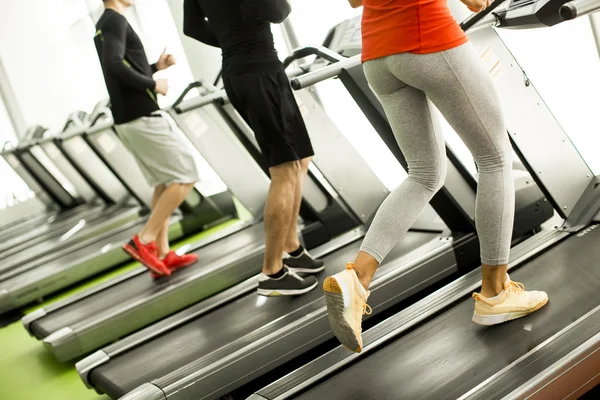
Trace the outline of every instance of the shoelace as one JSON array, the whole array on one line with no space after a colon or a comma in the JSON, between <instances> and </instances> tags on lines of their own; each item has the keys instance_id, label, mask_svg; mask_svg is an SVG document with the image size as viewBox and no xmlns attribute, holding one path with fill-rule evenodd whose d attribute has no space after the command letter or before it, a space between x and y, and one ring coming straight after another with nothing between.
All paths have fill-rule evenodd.
<instances>
[{"instance_id":1,"label":"shoelace","mask_svg":"<svg viewBox=\"0 0 600 400\"><path fill-rule=\"evenodd\" d=\"M525 288L524 284L510 280L509 283L505 285L505 290L507 291L517 293L515 294L520 295L524 292ZM472 296L476 301L478 301L482 300L483 295L482 297L479 293L473 293Z\"/></svg>"},{"instance_id":2,"label":"shoelace","mask_svg":"<svg viewBox=\"0 0 600 400\"><path fill-rule=\"evenodd\" d=\"M509 281L509 284L505 286L505 290L517 293L519 295L523 293L525 289L525 285L519 282Z\"/></svg>"},{"instance_id":3,"label":"shoelace","mask_svg":"<svg viewBox=\"0 0 600 400\"><path fill-rule=\"evenodd\" d=\"M298 275L296 271L293 269L289 267L287 267L288 271L289 274L295 278L301 281L305 280L304 279Z\"/></svg>"},{"instance_id":4,"label":"shoelace","mask_svg":"<svg viewBox=\"0 0 600 400\"><path fill-rule=\"evenodd\" d=\"M368 315L372 314L372 308L366 303L364 303L363 308L363 315Z\"/></svg>"}]
</instances>

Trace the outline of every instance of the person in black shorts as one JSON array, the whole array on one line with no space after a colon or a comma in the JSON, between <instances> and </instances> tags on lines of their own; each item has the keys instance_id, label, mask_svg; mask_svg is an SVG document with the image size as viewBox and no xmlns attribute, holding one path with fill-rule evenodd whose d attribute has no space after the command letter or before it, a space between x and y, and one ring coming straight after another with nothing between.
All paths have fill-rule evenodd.
<instances>
[{"instance_id":1,"label":"person in black shorts","mask_svg":"<svg viewBox=\"0 0 600 400\"><path fill-rule=\"evenodd\" d=\"M258 293L267 296L294 295L305 293L315 288L318 282L314 277L301 278L296 272L316 273L325 269L322 261L313 259L300 244L297 232L297 221L302 197L303 183L309 164L314 153L309 136L283 67L275 50L270 23L281 23L289 15L291 8L287 0L184 0L184 34L206 44L221 48L223 53L222 70L225 89L232 104L253 130L270 173L271 183L264 214L266 238L266 247L262 274L259 279Z\"/></svg>"}]
</instances>

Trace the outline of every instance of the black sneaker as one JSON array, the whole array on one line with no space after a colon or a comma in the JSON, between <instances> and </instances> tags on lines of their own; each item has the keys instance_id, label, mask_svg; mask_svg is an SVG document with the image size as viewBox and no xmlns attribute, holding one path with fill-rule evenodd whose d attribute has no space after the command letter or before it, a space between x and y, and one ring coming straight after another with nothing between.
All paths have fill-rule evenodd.
<instances>
[{"instance_id":1,"label":"black sneaker","mask_svg":"<svg viewBox=\"0 0 600 400\"><path fill-rule=\"evenodd\" d=\"M259 275L258 294L260 295L273 297L278 296L290 296L303 294L315 289L318 283L317 278L311 277L301 278L295 271L284 266L284 274L279 278L274 279L262 273Z\"/></svg>"},{"instance_id":2,"label":"black sneaker","mask_svg":"<svg viewBox=\"0 0 600 400\"><path fill-rule=\"evenodd\" d=\"M284 261L285 265L293 269L297 272L313 274L318 273L324 270L324 261L317 259L313 259L306 249L299 256L295 257L291 256L288 254L284 257Z\"/></svg>"}]
</instances>

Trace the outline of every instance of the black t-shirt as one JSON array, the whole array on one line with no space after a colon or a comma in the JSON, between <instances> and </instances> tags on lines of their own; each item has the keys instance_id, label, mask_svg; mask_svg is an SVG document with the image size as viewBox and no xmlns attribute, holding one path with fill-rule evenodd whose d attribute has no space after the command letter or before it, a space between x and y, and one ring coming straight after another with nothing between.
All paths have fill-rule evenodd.
<instances>
[{"instance_id":1,"label":"black t-shirt","mask_svg":"<svg viewBox=\"0 0 600 400\"><path fill-rule=\"evenodd\" d=\"M96 26L97 30L94 40L101 64L106 84L111 100L111 108L115 123L120 124L142 117L147 116L159 109L155 92L155 82L152 76L156 69L155 65L149 65L141 40L130 25L124 16L111 9L106 9Z\"/></svg>"},{"instance_id":2,"label":"black t-shirt","mask_svg":"<svg viewBox=\"0 0 600 400\"><path fill-rule=\"evenodd\" d=\"M280 23L289 15L291 8L287 0L184 0L184 33L189 36L206 44L221 48L223 53L223 76L227 77L236 74L262 71L266 68L275 67L280 64L274 45L273 37L270 27L270 23Z\"/></svg>"}]
</instances>

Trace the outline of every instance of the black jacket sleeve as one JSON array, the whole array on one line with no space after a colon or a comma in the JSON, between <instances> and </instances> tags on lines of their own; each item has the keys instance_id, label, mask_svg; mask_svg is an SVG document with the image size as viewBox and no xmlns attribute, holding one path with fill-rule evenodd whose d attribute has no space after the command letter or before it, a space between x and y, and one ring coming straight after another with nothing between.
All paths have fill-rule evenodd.
<instances>
[{"instance_id":1,"label":"black jacket sleeve","mask_svg":"<svg viewBox=\"0 0 600 400\"><path fill-rule=\"evenodd\" d=\"M246 0L260 19L273 23L282 23L288 16L291 12L291 7L288 0Z\"/></svg>"},{"instance_id":2,"label":"black jacket sleeve","mask_svg":"<svg viewBox=\"0 0 600 400\"><path fill-rule=\"evenodd\" d=\"M120 82L131 87L142 90L148 89L154 90L156 85L155 81L151 78L135 70L125 59L125 48L127 28L127 24L125 19L114 18L106 25L102 33L103 37L102 63L105 69Z\"/></svg>"},{"instance_id":3,"label":"black jacket sleeve","mask_svg":"<svg viewBox=\"0 0 600 400\"><path fill-rule=\"evenodd\" d=\"M202 9L197 0L184 0L184 16L183 31L185 35L211 46L220 47L217 38L211 29Z\"/></svg>"}]
</instances>

